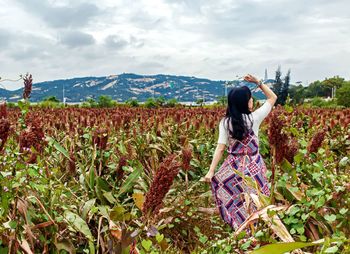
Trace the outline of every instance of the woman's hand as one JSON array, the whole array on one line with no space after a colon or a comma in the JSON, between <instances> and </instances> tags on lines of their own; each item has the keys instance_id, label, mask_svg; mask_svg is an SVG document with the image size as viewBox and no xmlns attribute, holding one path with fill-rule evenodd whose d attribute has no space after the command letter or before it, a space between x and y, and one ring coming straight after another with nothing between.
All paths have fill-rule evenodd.
<instances>
[{"instance_id":1,"label":"woman's hand","mask_svg":"<svg viewBox=\"0 0 350 254\"><path fill-rule=\"evenodd\" d=\"M215 172L209 171L205 176L200 179L200 181L205 182L211 182L211 178L213 177L214 173Z\"/></svg>"},{"instance_id":2,"label":"woman's hand","mask_svg":"<svg viewBox=\"0 0 350 254\"><path fill-rule=\"evenodd\" d=\"M244 80L248 82L254 83L258 85L259 84L259 80L255 77L249 74L248 73L245 77L244 75Z\"/></svg>"}]
</instances>

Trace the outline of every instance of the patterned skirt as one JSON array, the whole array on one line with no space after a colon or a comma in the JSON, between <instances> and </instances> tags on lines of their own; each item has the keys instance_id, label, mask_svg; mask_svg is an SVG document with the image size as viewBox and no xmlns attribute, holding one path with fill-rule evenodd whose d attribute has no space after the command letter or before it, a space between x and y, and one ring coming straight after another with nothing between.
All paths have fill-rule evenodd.
<instances>
[{"instance_id":1,"label":"patterned skirt","mask_svg":"<svg viewBox=\"0 0 350 254\"><path fill-rule=\"evenodd\" d=\"M235 230L241 225L252 212L256 211L256 207L253 202L250 202L249 206L247 205L244 197L244 193L252 193L257 194L256 190L246 185L241 176L238 175L233 169L237 170L254 179L257 183L261 192L267 196L270 195L269 183L266 177L266 166L259 152L257 152L253 155L247 155L229 154L219 169L212 178L211 185L212 193L223 220L231 226Z\"/></svg>"}]
</instances>

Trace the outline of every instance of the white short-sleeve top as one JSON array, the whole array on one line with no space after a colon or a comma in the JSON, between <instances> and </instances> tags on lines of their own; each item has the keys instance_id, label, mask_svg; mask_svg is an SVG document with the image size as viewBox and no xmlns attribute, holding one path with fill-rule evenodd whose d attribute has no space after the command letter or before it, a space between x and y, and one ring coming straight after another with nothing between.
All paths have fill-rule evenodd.
<instances>
[{"instance_id":1,"label":"white short-sleeve top","mask_svg":"<svg viewBox=\"0 0 350 254\"><path fill-rule=\"evenodd\" d=\"M252 120L252 124L253 122L252 128L256 136L258 137L258 135L259 127L262 122L271 111L273 106L269 101L265 101L265 103L260 107L253 112L252 112L250 117ZM224 124L224 118L222 118L219 124L219 135L218 142L216 143L224 144L228 145L228 141L229 133L227 129L227 122L226 120ZM243 118L248 124L248 126L250 126L248 116L247 114L243 114ZM231 127L232 128L231 122L229 122L230 128L232 131Z\"/></svg>"}]
</instances>

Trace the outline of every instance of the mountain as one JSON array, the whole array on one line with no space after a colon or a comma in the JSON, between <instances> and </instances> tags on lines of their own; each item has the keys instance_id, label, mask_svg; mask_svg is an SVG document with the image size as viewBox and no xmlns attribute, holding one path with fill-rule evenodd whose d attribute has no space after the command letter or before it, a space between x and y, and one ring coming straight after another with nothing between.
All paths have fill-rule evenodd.
<instances>
[{"instance_id":1,"label":"mountain","mask_svg":"<svg viewBox=\"0 0 350 254\"><path fill-rule=\"evenodd\" d=\"M31 96L31 101L35 102L43 100L46 96L55 96L62 101L63 95L63 90L67 102L82 102L89 98L97 99L100 95L109 95L115 100L120 101L124 101L130 98L136 99L139 101L144 101L149 97L156 96L154 97L162 96L166 99L173 98L183 102L195 101L200 98L204 98L205 101L213 101L217 100L217 96L222 96L225 92L225 81L215 81L207 79L185 76L163 75L164 74L152 75L140 75L129 73L125 73L118 75L113 75L102 77L86 77L48 81L33 84ZM5 99L9 101L17 101L22 98L23 88L13 91L6 90L0 88L0 99ZM254 96L258 99L266 98L261 91L254 92ZM252 83L243 83L251 88ZM241 85L236 82L233 86L237 86Z\"/></svg>"},{"instance_id":2,"label":"mountain","mask_svg":"<svg viewBox=\"0 0 350 254\"><path fill-rule=\"evenodd\" d=\"M9 98L11 95L12 93L13 92L2 88L0 88L0 99L3 98Z\"/></svg>"}]
</instances>

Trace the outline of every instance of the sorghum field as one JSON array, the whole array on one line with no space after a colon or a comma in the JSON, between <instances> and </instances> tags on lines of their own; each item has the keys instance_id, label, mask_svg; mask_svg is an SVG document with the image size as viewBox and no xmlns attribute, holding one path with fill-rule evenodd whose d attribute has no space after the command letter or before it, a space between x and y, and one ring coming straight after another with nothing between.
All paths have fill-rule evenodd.
<instances>
[{"instance_id":1,"label":"sorghum field","mask_svg":"<svg viewBox=\"0 0 350 254\"><path fill-rule=\"evenodd\" d=\"M282 253L294 248L301 247L294 253L349 253L350 160L350 109L323 109L297 108L276 106L260 128L260 151L268 168L268 173L274 193L269 200L260 196L246 196L246 202L254 202L259 208L236 233L222 221L217 213L209 184L199 181L209 168L217 142L219 121L225 112L225 108L190 108L186 107L149 109L138 107L120 107L104 109L70 107L61 109L46 109L33 107L25 100L16 108L8 108L2 104L0 111L0 253L250 253ZM282 245L269 245L275 243L293 241L297 243ZM253 184L246 176L247 184Z\"/></svg>"}]
</instances>

